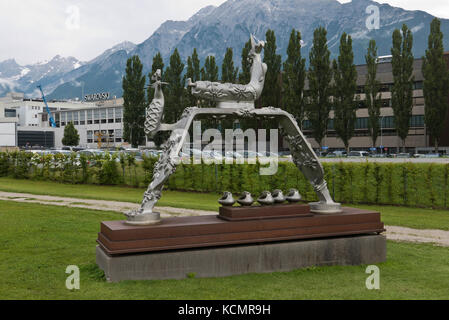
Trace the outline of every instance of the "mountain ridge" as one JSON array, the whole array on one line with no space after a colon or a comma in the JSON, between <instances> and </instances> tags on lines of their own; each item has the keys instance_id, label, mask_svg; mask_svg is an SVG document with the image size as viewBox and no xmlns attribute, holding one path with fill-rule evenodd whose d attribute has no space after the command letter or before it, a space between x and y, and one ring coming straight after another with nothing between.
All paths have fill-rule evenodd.
<instances>
[{"instance_id":1,"label":"mountain ridge","mask_svg":"<svg viewBox=\"0 0 449 320\"><path fill-rule=\"evenodd\" d=\"M431 20L435 17L423 11L410 11L387 4L382 4L369 0L356 0L342 4L335 0L229 0L218 6L206 6L185 21L166 20L143 43L106 50L109 54L99 56L77 69L69 71L53 82L46 92L51 92L50 98L68 98L81 97L80 83L83 83L85 94L100 91L109 91L113 95L122 96L121 81L124 74L127 59L131 56L137 54L144 65L145 75L151 70L152 58L157 52L161 52L166 67L169 63L169 58L176 46L184 63L195 47L203 65L206 55L215 55L220 68L227 47L234 48L234 64L240 66L242 48L252 32L259 39L265 39L265 33L269 28L274 30L277 38L278 53L285 59L288 42L292 28L301 31L304 42L302 54L307 60L313 37L313 31L319 26L324 26L328 31L328 45L331 51L331 57L335 58L338 54L340 36L344 31L352 36L356 64L363 64L367 46L370 39L376 39L380 55L390 55L391 37L394 29L400 28L404 22L414 31L414 53L416 58L420 58L425 53ZM369 5L378 6L380 14L380 29L369 30L366 25L366 21L370 15L366 10ZM442 19L442 30L449 30L449 19ZM449 33L444 39L445 48L449 49ZM60 84L52 90L59 80Z\"/></svg>"}]
</instances>

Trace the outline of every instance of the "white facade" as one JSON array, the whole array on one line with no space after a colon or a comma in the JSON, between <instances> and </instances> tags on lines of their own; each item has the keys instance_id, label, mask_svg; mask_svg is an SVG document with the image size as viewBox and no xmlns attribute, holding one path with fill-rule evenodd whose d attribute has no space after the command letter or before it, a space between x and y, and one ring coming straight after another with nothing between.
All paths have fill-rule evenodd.
<instances>
[{"instance_id":1,"label":"white facade","mask_svg":"<svg viewBox=\"0 0 449 320\"><path fill-rule=\"evenodd\" d=\"M17 144L16 123L17 122L0 122L0 147L15 147Z\"/></svg>"},{"instance_id":2,"label":"white facade","mask_svg":"<svg viewBox=\"0 0 449 320\"><path fill-rule=\"evenodd\" d=\"M80 137L79 147L97 148L99 139L101 139L101 147L117 147L125 144L122 138L123 132L123 107L120 99L107 102L102 102L101 106L88 108L55 111L53 115L57 124L58 128L51 128L46 113L41 111L39 127L55 131L55 147L58 148L62 147L62 139L64 135L64 131L65 127L68 123L72 122L77 130Z\"/></svg>"},{"instance_id":3,"label":"white facade","mask_svg":"<svg viewBox=\"0 0 449 320\"><path fill-rule=\"evenodd\" d=\"M19 93L10 93L0 99L0 120L2 115L6 109L11 110L16 110L18 126L22 128L31 127L40 127L40 118L39 114L45 112L46 115L46 109L45 104L42 99L25 99L23 94ZM93 103L83 103L75 101L48 101L49 108L53 115L54 111L86 108L91 108L96 105Z\"/></svg>"}]
</instances>

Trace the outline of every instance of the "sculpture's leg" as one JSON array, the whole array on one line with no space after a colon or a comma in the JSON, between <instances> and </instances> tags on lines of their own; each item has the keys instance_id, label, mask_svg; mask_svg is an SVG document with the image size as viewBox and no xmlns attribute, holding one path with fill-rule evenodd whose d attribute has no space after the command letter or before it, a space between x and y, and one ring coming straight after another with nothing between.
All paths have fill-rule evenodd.
<instances>
[{"instance_id":1,"label":"sculpture's leg","mask_svg":"<svg viewBox=\"0 0 449 320\"><path fill-rule=\"evenodd\" d=\"M287 138L292 155L293 161L312 185L320 202L310 203L311 209L312 212L321 213L341 213L341 204L334 202L331 196L324 178L324 170L313 150L301 132L296 122L291 115L290 115L281 119L281 124L287 133Z\"/></svg>"},{"instance_id":2,"label":"sculpture's leg","mask_svg":"<svg viewBox=\"0 0 449 320\"><path fill-rule=\"evenodd\" d=\"M163 127L172 130L171 135L167 142L162 155L156 164L153 173L153 179L144 195L143 201L139 210L126 213L128 224L137 225L146 225L155 224L160 222L160 214L152 211L161 197L164 185L169 178L176 170L176 166L179 159L179 153L185 140L192 120L194 116L192 114L195 108L190 108L185 110L184 114L179 122L173 125Z\"/></svg>"}]
</instances>

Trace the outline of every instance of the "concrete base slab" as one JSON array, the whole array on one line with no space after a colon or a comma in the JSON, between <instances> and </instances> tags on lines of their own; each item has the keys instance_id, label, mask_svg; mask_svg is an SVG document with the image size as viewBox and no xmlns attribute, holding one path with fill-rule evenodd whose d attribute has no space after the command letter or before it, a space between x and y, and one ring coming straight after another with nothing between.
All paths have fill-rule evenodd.
<instances>
[{"instance_id":1,"label":"concrete base slab","mask_svg":"<svg viewBox=\"0 0 449 320\"><path fill-rule=\"evenodd\" d=\"M176 251L126 255L112 257L106 254L99 245L96 249L96 259L98 266L104 271L108 281L117 282L125 280L144 280L181 279L193 275L198 278L209 277L222 277L240 274L253 273L264 273L284 271L289 271L306 267L315 266L375 264L386 261L386 237L382 235L365 235L313 240L308 240L263 244Z\"/></svg>"}]
</instances>

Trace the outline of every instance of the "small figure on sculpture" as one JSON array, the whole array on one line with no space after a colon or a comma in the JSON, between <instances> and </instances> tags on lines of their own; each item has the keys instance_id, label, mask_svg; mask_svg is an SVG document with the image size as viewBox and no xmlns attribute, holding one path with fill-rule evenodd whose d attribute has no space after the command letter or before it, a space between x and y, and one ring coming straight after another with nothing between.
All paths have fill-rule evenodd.
<instances>
[{"instance_id":1,"label":"small figure on sculpture","mask_svg":"<svg viewBox=\"0 0 449 320\"><path fill-rule=\"evenodd\" d=\"M165 101L164 96L162 90L162 85L169 84L161 81L162 77L162 73L159 68L154 74L151 79L155 82L151 85L155 90L153 99L148 107L146 111L146 117L144 125L144 129L146 134L151 138L159 131L161 123L163 116Z\"/></svg>"},{"instance_id":2,"label":"small figure on sculpture","mask_svg":"<svg viewBox=\"0 0 449 320\"><path fill-rule=\"evenodd\" d=\"M250 72L250 81L247 85L228 83L224 83L205 81L198 81L193 83L190 78L187 81L187 87L191 89L191 93L199 99L203 99L210 100L214 102L218 102L217 107L220 108L254 108L254 103L261 95L263 90L267 69L267 65L262 62L261 52L264 47L265 43L264 41L256 41L251 34L251 50L248 56L248 59L251 65Z\"/></svg>"}]
</instances>

